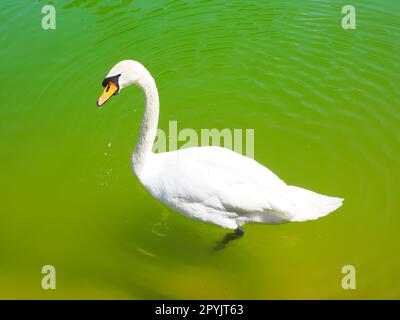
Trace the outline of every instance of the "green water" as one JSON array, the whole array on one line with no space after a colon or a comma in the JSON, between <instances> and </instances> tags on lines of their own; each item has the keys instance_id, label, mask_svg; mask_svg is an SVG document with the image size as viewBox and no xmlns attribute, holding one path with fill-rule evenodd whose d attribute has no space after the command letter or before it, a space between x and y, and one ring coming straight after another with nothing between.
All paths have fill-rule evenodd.
<instances>
[{"instance_id":1,"label":"green water","mask_svg":"<svg viewBox=\"0 0 400 320\"><path fill-rule=\"evenodd\" d=\"M20 1L2 0L0 6L1 33L0 150L0 298L134 298L227 298L268 299L283 298L322 299L400 298L400 202L399 198L400 104L400 3L396 0L351 0L357 11L357 30L342 30L341 23L343 1L128 1L55 1L57 30L43 30L41 8L47 1ZM255 158L290 184L345 198L344 207L321 220L275 226L245 225L246 235L217 253L211 250L225 233L223 229L191 220L167 209L147 194L130 169L130 155L136 142L143 109L143 98L139 89L128 89L110 101L101 112L94 105L102 90L101 82L111 66L123 59L135 59L146 65L156 79L161 99L160 128L167 130L169 121L178 121L178 128L238 128L255 130ZM54 265L57 272L57 290L43 290L41 268L47 264ZM356 268L357 290L343 290L341 268L349 263Z\"/></svg>"}]
</instances>

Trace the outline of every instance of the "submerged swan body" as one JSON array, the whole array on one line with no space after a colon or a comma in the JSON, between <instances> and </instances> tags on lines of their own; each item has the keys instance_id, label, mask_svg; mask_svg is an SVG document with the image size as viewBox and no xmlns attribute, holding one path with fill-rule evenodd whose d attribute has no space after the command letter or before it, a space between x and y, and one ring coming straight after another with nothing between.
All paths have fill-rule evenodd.
<instances>
[{"instance_id":1,"label":"submerged swan body","mask_svg":"<svg viewBox=\"0 0 400 320\"><path fill-rule=\"evenodd\" d=\"M222 227L241 231L240 226L249 223L258 223L275 224L296 221L312 220L327 215L342 205L343 198L325 196L302 188L288 185L272 172L254 160L220 147L195 147L162 153L153 153L152 148L157 129L159 110L159 100L155 81L145 67L136 61L124 60L115 65L108 74L103 83L106 89L98 101L99 107L125 87L136 83L145 93L145 109L138 142L132 156L132 166L135 174L151 195L175 210L191 218L214 224Z\"/></svg>"}]
</instances>

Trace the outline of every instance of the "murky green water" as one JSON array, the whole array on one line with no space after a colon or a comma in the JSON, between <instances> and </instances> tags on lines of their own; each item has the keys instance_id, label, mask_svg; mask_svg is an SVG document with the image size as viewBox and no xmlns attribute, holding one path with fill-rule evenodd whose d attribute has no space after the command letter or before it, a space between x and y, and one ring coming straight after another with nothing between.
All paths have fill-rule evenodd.
<instances>
[{"instance_id":1,"label":"murky green water","mask_svg":"<svg viewBox=\"0 0 400 320\"><path fill-rule=\"evenodd\" d=\"M342 1L98 1L53 1L57 11L57 30L44 31L41 27L41 8L47 1L6 1L0 3L1 33L0 149L1 203L0 226L0 298L276 298L400 298L399 172L400 134L399 88L400 74L400 4L397 0L351 1L357 11L357 30L342 30L341 22ZM217 253L211 250L226 232L222 229L190 220L160 205L144 190L131 172L130 156L136 141L143 108L143 98L139 89L126 90L99 111L94 104L102 89L101 82L111 66L123 59L137 59L150 69L158 84L161 102L160 128L167 130L169 121L178 121L178 128L253 128L255 132L255 158L289 183L331 195L346 197L345 205L332 215L316 221L275 226L247 225L246 236ZM57 272L57 290L41 289L41 267L47 264L55 265ZM349 263L357 269L357 290L343 290L341 268Z\"/></svg>"}]
</instances>

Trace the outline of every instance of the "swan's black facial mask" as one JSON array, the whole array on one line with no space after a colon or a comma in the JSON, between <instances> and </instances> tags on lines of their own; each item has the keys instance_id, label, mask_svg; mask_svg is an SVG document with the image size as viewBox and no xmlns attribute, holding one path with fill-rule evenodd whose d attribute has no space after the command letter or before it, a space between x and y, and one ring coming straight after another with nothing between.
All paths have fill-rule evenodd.
<instances>
[{"instance_id":1,"label":"swan's black facial mask","mask_svg":"<svg viewBox=\"0 0 400 320\"><path fill-rule=\"evenodd\" d=\"M97 101L97 105L100 107L101 106L106 102L114 95L118 94L119 90L119 85L118 81L121 74L118 74L118 75L105 78L102 83L102 86L105 87L105 90Z\"/></svg>"},{"instance_id":2,"label":"swan's black facial mask","mask_svg":"<svg viewBox=\"0 0 400 320\"><path fill-rule=\"evenodd\" d=\"M108 77L103 80L102 85L104 87L106 87L109 82L110 82L114 83L118 88L119 86L119 77L122 75L120 74L117 75Z\"/></svg>"}]
</instances>

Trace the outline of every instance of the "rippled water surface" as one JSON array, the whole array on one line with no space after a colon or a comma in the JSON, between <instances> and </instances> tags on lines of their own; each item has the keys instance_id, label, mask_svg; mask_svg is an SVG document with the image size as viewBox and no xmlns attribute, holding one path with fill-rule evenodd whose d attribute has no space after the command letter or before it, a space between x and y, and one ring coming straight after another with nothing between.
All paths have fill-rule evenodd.
<instances>
[{"instance_id":1,"label":"rippled water surface","mask_svg":"<svg viewBox=\"0 0 400 320\"><path fill-rule=\"evenodd\" d=\"M3 0L0 5L1 31L0 149L1 203L0 226L0 298L321 298L400 298L399 222L400 106L400 2L396 0L351 0L357 11L357 30L343 30L341 26L342 1L175 1L78 1L53 1L57 11L57 30L44 31L41 27L41 9L48 1L19 1ZM136 142L143 109L143 98L138 88L126 90L99 111L94 104L102 89L101 82L111 66L121 59L135 59L146 65L156 79L161 99L160 128L167 130L169 121L178 121L178 128L238 128L255 130L255 158L290 184L345 198L345 206L321 220L275 226L245 225L246 235L218 252L211 250L226 232L221 228L190 220L162 206L148 194L133 175L130 166L130 155ZM44 291L41 287L41 267L47 264L55 265L57 272L57 290ZM357 290L343 290L341 268L349 263L357 269Z\"/></svg>"}]
</instances>

